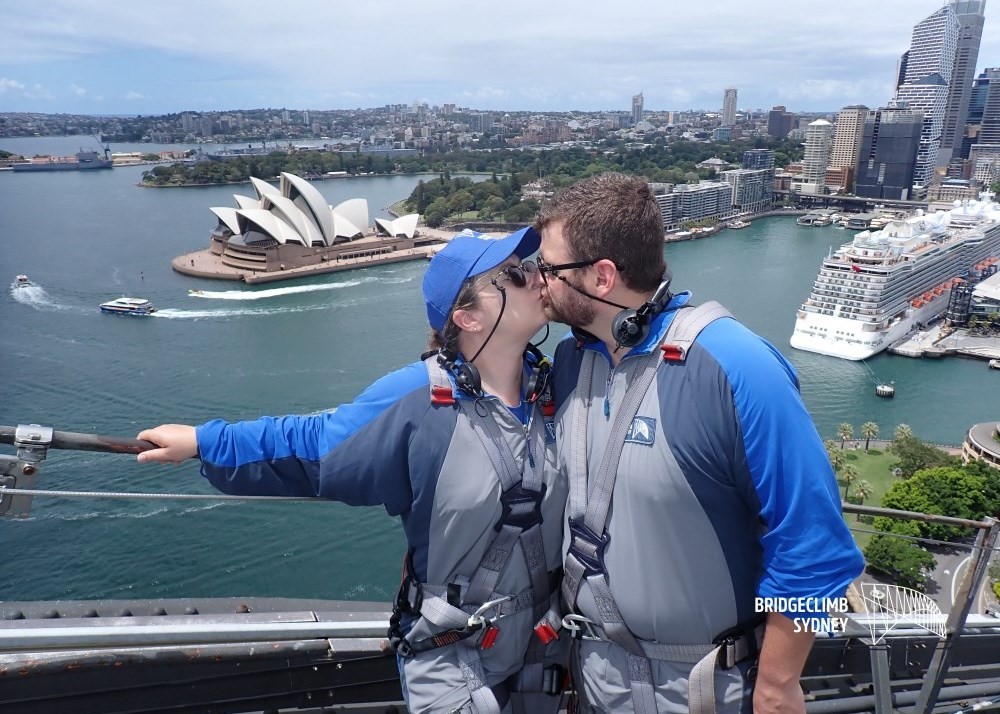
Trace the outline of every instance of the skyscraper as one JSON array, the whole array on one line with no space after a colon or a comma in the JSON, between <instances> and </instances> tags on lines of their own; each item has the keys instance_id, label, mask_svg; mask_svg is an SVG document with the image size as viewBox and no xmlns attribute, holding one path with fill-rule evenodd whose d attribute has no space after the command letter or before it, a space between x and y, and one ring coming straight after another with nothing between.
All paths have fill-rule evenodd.
<instances>
[{"instance_id":1,"label":"skyscraper","mask_svg":"<svg viewBox=\"0 0 1000 714\"><path fill-rule=\"evenodd\" d=\"M959 32L956 53L942 129L941 148L937 161L938 166L947 165L960 149L968 114L971 91L981 41L984 22L985 0L949 0L959 23Z\"/></svg>"},{"instance_id":2,"label":"skyscraper","mask_svg":"<svg viewBox=\"0 0 1000 714\"><path fill-rule=\"evenodd\" d=\"M910 109L923 113L923 127L913 179L915 186L925 187L930 183L937 161L949 92L949 87L954 69L960 26L952 4L948 4L915 25L906 64L904 82L896 91L895 100L906 104Z\"/></svg>"},{"instance_id":3,"label":"skyscraper","mask_svg":"<svg viewBox=\"0 0 1000 714\"><path fill-rule=\"evenodd\" d=\"M734 87L729 87L725 89L722 113L722 126L732 126L736 124L737 101L737 89Z\"/></svg>"},{"instance_id":4,"label":"skyscraper","mask_svg":"<svg viewBox=\"0 0 1000 714\"><path fill-rule=\"evenodd\" d=\"M825 183L825 176L829 161L833 127L831 123L823 119L819 119L809 124L806 130L806 140L802 164L803 168L801 184L799 190L806 194L822 194Z\"/></svg>"},{"instance_id":5,"label":"skyscraper","mask_svg":"<svg viewBox=\"0 0 1000 714\"><path fill-rule=\"evenodd\" d=\"M860 152L856 173L855 194L862 197L904 200L908 198L914 181L913 175L924 122L922 113L913 111L900 102L890 102L888 107L868 111L865 119Z\"/></svg>"},{"instance_id":6,"label":"skyscraper","mask_svg":"<svg viewBox=\"0 0 1000 714\"><path fill-rule=\"evenodd\" d=\"M864 124L868 111L868 107L863 105L852 105L843 108L838 115L835 127L835 133L832 146L829 167L833 168L848 167L855 167L857 163Z\"/></svg>"},{"instance_id":7,"label":"skyscraper","mask_svg":"<svg viewBox=\"0 0 1000 714\"><path fill-rule=\"evenodd\" d=\"M768 118L768 134L774 138L785 138L788 134L792 127L794 115L787 112L785 107L780 105L772 108L769 113Z\"/></svg>"},{"instance_id":8,"label":"skyscraper","mask_svg":"<svg viewBox=\"0 0 1000 714\"><path fill-rule=\"evenodd\" d=\"M639 123L643 118L643 103L644 101L642 91L640 93L632 97L632 124L634 125Z\"/></svg>"}]
</instances>

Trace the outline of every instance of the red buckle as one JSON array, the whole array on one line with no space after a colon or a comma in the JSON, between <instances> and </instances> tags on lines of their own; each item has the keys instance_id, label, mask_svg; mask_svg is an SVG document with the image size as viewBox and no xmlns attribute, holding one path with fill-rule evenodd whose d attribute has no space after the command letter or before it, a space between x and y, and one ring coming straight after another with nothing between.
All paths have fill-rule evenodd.
<instances>
[{"instance_id":1,"label":"red buckle","mask_svg":"<svg viewBox=\"0 0 1000 714\"><path fill-rule=\"evenodd\" d=\"M485 630L479 645L482 650L490 649L494 645L500 630L496 626L488 625Z\"/></svg>"},{"instance_id":2,"label":"red buckle","mask_svg":"<svg viewBox=\"0 0 1000 714\"><path fill-rule=\"evenodd\" d=\"M551 642L558 639L558 634L551 624L547 622L543 622L536 626L534 630L535 634L543 644L547 645Z\"/></svg>"},{"instance_id":3,"label":"red buckle","mask_svg":"<svg viewBox=\"0 0 1000 714\"><path fill-rule=\"evenodd\" d=\"M555 415L556 411L556 407L553 401L547 401L542 404L541 408L543 416L547 417L551 417Z\"/></svg>"},{"instance_id":4,"label":"red buckle","mask_svg":"<svg viewBox=\"0 0 1000 714\"><path fill-rule=\"evenodd\" d=\"M665 344L661 346L664 361L672 361L679 362L684 360L684 352L683 348L675 344Z\"/></svg>"},{"instance_id":5,"label":"red buckle","mask_svg":"<svg viewBox=\"0 0 1000 714\"><path fill-rule=\"evenodd\" d=\"M434 405L451 405L455 404L455 400L453 391L450 387L444 386L433 386L431 390L431 403Z\"/></svg>"}]
</instances>

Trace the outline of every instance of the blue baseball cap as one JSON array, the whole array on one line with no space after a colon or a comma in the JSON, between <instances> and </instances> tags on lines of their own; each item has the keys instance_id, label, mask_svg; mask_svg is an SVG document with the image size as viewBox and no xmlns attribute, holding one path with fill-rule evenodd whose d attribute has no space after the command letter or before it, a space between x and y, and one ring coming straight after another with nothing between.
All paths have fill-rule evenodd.
<instances>
[{"instance_id":1,"label":"blue baseball cap","mask_svg":"<svg viewBox=\"0 0 1000 714\"><path fill-rule=\"evenodd\" d=\"M472 276L478 275L498 266L515 254L522 259L536 252L540 245L540 235L530 226L500 239L482 234L458 234L433 257L423 279L422 287L429 323L438 333L443 333L448 317L465 281Z\"/></svg>"}]
</instances>

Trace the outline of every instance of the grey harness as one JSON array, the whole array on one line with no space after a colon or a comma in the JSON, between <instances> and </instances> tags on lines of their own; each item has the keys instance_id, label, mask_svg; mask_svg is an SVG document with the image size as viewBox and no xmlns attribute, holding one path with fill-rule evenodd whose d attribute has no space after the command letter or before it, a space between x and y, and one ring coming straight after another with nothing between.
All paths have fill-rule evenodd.
<instances>
[{"instance_id":1,"label":"grey harness","mask_svg":"<svg viewBox=\"0 0 1000 714\"><path fill-rule=\"evenodd\" d=\"M493 620L531 607L536 625L555 636L561 620L551 602L557 589L547 569L541 526L542 520L541 507L546 488L542 476L545 459L545 427L543 419L535 419L537 408L533 405L526 432L527 456L519 467L493 416L470 400L453 400L468 420L487 453L501 486L502 515L495 527L496 533L462 593L460 606L449 600L449 586L420 584L419 614L436 627L451 631L472 629L483 633L477 646L456 647L460 666L471 696L471 711L477 714L500 714L502 707L495 692L488 686L479 647L487 647ZM512 691L557 693L562 684L556 672L544 668L545 642L533 635L527 652L525 664L511 687ZM519 542L532 581L529 588L511 597L498 598L495 588ZM425 360L430 382L432 402L437 403L441 394L453 394L453 386L448 375L433 356Z\"/></svg>"},{"instance_id":2,"label":"grey harness","mask_svg":"<svg viewBox=\"0 0 1000 714\"><path fill-rule=\"evenodd\" d=\"M619 465L627 434L641 402L652 383L661 362L683 363L698 335L715 320L733 316L717 302L708 302L699 306L681 310L673 317L659 349L640 357L635 376L616 415L603 459L592 480L588 483L587 448L591 387L596 353L589 350L584 354L576 390L581 397L573 403L569 432L572 443L569 467L569 517L570 545L566 556L562 592L570 612L574 611L582 582L591 586L600 621L593 622L579 615L567 615L562 624L578 637L611 641L626 651L633 706L636 714L653 714L657 712L650 659L695 664L689 679L689 711L695 714L709 714L716 711L714 677L716 662L726 669L753 653L751 641L744 637L727 638L721 644L677 645L637 639L626 624L611 591L604 560L604 550L610 540L606 528Z\"/></svg>"}]
</instances>

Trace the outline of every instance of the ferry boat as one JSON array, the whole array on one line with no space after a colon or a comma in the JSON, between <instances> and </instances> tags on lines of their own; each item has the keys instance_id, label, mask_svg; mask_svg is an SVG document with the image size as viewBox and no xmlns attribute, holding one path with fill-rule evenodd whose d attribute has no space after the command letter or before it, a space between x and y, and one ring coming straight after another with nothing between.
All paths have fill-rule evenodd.
<instances>
[{"instance_id":1,"label":"ferry boat","mask_svg":"<svg viewBox=\"0 0 1000 714\"><path fill-rule=\"evenodd\" d=\"M99 305L101 312L112 314L121 314L139 316L147 316L152 314L156 310L148 299L121 297L101 304Z\"/></svg>"},{"instance_id":2,"label":"ferry boat","mask_svg":"<svg viewBox=\"0 0 1000 714\"><path fill-rule=\"evenodd\" d=\"M32 287L33 285L28 276L23 274L20 274L15 277L14 286L16 288L23 288Z\"/></svg>"},{"instance_id":3,"label":"ferry boat","mask_svg":"<svg viewBox=\"0 0 1000 714\"><path fill-rule=\"evenodd\" d=\"M995 369L1000 370L1000 359L991 359L988 363L988 369Z\"/></svg>"},{"instance_id":4,"label":"ferry boat","mask_svg":"<svg viewBox=\"0 0 1000 714\"><path fill-rule=\"evenodd\" d=\"M861 232L823 260L811 292L798 311L790 345L798 349L853 360L865 359L884 350L913 330L918 323L926 325L946 310L951 288L969 274L997 261L1000 251L1000 205L992 201L993 194L984 193L979 200L956 202L954 209L929 215L920 210L905 218L892 219L881 230Z\"/></svg>"},{"instance_id":5,"label":"ferry boat","mask_svg":"<svg viewBox=\"0 0 1000 714\"><path fill-rule=\"evenodd\" d=\"M741 229L749 227L751 225L750 222L739 220L735 220L727 223L726 227L730 229Z\"/></svg>"}]
</instances>

